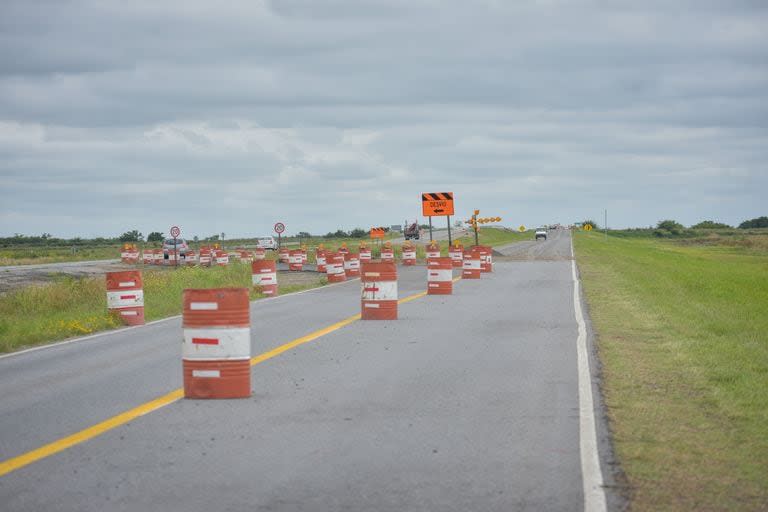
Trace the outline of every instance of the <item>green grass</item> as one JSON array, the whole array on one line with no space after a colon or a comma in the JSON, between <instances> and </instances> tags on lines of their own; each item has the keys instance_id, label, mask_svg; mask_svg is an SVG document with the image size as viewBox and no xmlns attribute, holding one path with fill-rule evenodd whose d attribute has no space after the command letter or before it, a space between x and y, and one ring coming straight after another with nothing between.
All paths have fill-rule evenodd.
<instances>
[{"instance_id":1,"label":"green grass","mask_svg":"<svg viewBox=\"0 0 768 512\"><path fill-rule=\"evenodd\" d=\"M768 252L760 244L708 245L695 241L666 241L647 239L604 239L602 234L579 233L575 237L575 250L594 327L604 374L604 390L617 454L628 480L633 510L768 510Z\"/></svg>"},{"instance_id":2,"label":"green grass","mask_svg":"<svg viewBox=\"0 0 768 512\"><path fill-rule=\"evenodd\" d=\"M114 328L120 326L106 310L106 286L104 278L91 278L77 279L66 277L49 284L20 288L0 297L0 352L9 352L20 348L54 341ZM182 309L182 291L187 288L251 287L251 271L249 265L234 263L226 267L181 267L175 270L145 269L143 273L145 302L145 319L149 321L180 314ZM280 285L280 293L284 294L325 284L325 279L319 275L316 282L299 285ZM251 291L251 299L263 298L261 294Z\"/></svg>"},{"instance_id":3,"label":"green grass","mask_svg":"<svg viewBox=\"0 0 768 512\"><path fill-rule=\"evenodd\" d=\"M45 247L35 247L19 246L0 249L0 266L9 265L42 264L47 263L109 259L120 258L121 245L107 246L90 246L86 245L74 248L61 246Z\"/></svg>"}]
</instances>

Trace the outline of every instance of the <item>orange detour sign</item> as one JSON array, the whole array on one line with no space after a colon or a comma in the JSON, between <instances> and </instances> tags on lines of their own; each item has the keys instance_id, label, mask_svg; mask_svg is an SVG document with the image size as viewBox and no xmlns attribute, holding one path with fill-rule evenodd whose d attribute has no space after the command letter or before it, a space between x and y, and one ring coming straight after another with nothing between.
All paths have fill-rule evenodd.
<instances>
[{"instance_id":1,"label":"orange detour sign","mask_svg":"<svg viewBox=\"0 0 768 512\"><path fill-rule=\"evenodd\" d=\"M144 300L142 276L140 271L122 271L118 272L106 272L106 289L107 307L110 312L115 315L126 325L144 325Z\"/></svg>"},{"instance_id":2,"label":"orange detour sign","mask_svg":"<svg viewBox=\"0 0 768 512\"><path fill-rule=\"evenodd\" d=\"M346 275L344 267L345 262L345 258L344 254L338 253L326 252L326 270L327 278L329 283L346 282Z\"/></svg>"},{"instance_id":3,"label":"orange detour sign","mask_svg":"<svg viewBox=\"0 0 768 512\"><path fill-rule=\"evenodd\" d=\"M385 235L385 229L381 227L372 227L370 231L370 238L373 239L383 239Z\"/></svg>"},{"instance_id":4,"label":"orange detour sign","mask_svg":"<svg viewBox=\"0 0 768 512\"><path fill-rule=\"evenodd\" d=\"M218 289L186 289L183 294L183 322L184 340L182 348L184 394L186 398L245 398L250 396L250 316L248 288L222 288Z\"/></svg>"},{"instance_id":5,"label":"orange detour sign","mask_svg":"<svg viewBox=\"0 0 768 512\"><path fill-rule=\"evenodd\" d=\"M427 291L428 295L447 295L452 294L452 290L453 264L451 258L447 257L437 257L428 259L428 265L427 269L428 279L428 286Z\"/></svg>"},{"instance_id":6,"label":"orange detour sign","mask_svg":"<svg viewBox=\"0 0 768 512\"><path fill-rule=\"evenodd\" d=\"M264 259L262 260L256 260L252 262L252 282L254 289L270 297L278 295L278 288L276 266L276 261Z\"/></svg>"},{"instance_id":7,"label":"orange detour sign","mask_svg":"<svg viewBox=\"0 0 768 512\"><path fill-rule=\"evenodd\" d=\"M469 251L465 251L463 256L464 260L463 259L462 279L481 279L481 265L480 254L476 249L472 249Z\"/></svg>"},{"instance_id":8,"label":"orange detour sign","mask_svg":"<svg viewBox=\"0 0 768 512\"><path fill-rule=\"evenodd\" d=\"M362 292L361 301L361 320L396 320L398 304L397 269L394 261L388 262L366 262L362 264L361 275Z\"/></svg>"},{"instance_id":9,"label":"orange detour sign","mask_svg":"<svg viewBox=\"0 0 768 512\"><path fill-rule=\"evenodd\" d=\"M450 216L454 215L454 207L453 192L438 192L434 193L422 193L422 206L423 216L429 217L432 216Z\"/></svg>"}]
</instances>

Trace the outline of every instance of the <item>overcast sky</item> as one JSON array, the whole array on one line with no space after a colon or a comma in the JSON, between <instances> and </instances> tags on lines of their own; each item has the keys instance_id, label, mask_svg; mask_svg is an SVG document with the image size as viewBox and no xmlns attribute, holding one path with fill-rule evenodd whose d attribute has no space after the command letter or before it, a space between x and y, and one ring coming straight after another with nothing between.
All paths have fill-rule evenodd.
<instances>
[{"instance_id":1,"label":"overcast sky","mask_svg":"<svg viewBox=\"0 0 768 512\"><path fill-rule=\"evenodd\" d=\"M275 221L284 221L290 234L395 224L420 217L420 192L453 191L460 219L476 208L510 226L602 219L606 207L611 227L648 226L668 217L689 225L708 218L733 224L768 213L768 2L763 0L523 1L372 0L202 1L1 1L0 6L0 235L52 233L56 236L114 236L131 229L165 232L176 223L188 237L225 232L228 237L270 234Z\"/></svg>"}]
</instances>

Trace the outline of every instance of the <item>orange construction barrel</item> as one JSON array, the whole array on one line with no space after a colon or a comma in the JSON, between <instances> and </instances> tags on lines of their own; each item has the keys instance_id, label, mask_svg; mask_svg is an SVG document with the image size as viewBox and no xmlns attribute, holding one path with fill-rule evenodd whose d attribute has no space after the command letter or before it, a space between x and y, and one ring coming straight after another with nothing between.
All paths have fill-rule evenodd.
<instances>
[{"instance_id":1,"label":"orange construction barrel","mask_svg":"<svg viewBox=\"0 0 768 512\"><path fill-rule=\"evenodd\" d=\"M427 267L427 274L428 280L427 289L428 295L448 295L452 294L453 276L453 264L451 258L448 257L428 258Z\"/></svg>"},{"instance_id":2,"label":"orange construction barrel","mask_svg":"<svg viewBox=\"0 0 768 512\"><path fill-rule=\"evenodd\" d=\"M227 266L229 263L229 254L225 250L221 249L215 249L215 261L218 266Z\"/></svg>"},{"instance_id":3,"label":"orange construction barrel","mask_svg":"<svg viewBox=\"0 0 768 512\"><path fill-rule=\"evenodd\" d=\"M322 249L316 249L316 257L315 255L316 263L316 268L317 272L324 273L326 272L326 256L327 252Z\"/></svg>"},{"instance_id":4,"label":"orange construction barrel","mask_svg":"<svg viewBox=\"0 0 768 512\"><path fill-rule=\"evenodd\" d=\"M468 251L464 251L463 259L462 279L480 279L481 269L480 252L475 249L471 249Z\"/></svg>"},{"instance_id":5,"label":"orange construction barrel","mask_svg":"<svg viewBox=\"0 0 768 512\"><path fill-rule=\"evenodd\" d=\"M327 278L329 283L334 283L346 281L346 275L344 267L345 259L344 255L339 253L326 253L326 270Z\"/></svg>"},{"instance_id":6,"label":"orange construction barrel","mask_svg":"<svg viewBox=\"0 0 768 512\"><path fill-rule=\"evenodd\" d=\"M372 260L372 252L370 248L362 248L362 246L359 250L359 260L361 263Z\"/></svg>"},{"instance_id":7,"label":"orange construction barrel","mask_svg":"<svg viewBox=\"0 0 768 512\"><path fill-rule=\"evenodd\" d=\"M266 251L264 248L258 247L254 250L254 260L264 260L266 256Z\"/></svg>"},{"instance_id":8,"label":"orange construction barrel","mask_svg":"<svg viewBox=\"0 0 768 512\"><path fill-rule=\"evenodd\" d=\"M200 249L200 253L199 260L201 266L211 266L212 260L212 249L205 247Z\"/></svg>"},{"instance_id":9,"label":"orange construction barrel","mask_svg":"<svg viewBox=\"0 0 768 512\"><path fill-rule=\"evenodd\" d=\"M278 254L279 262L282 263L288 264L289 263L290 255L290 250L286 248L283 248L279 249Z\"/></svg>"},{"instance_id":10,"label":"orange construction barrel","mask_svg":"<svg viewBox=\"0 0 768 512\"><path fill-rule=\"evenodd\" d=\"M289 254L289 270L294 271L301 271L303 267L303 256L301 250L291 250Z\"/></svg>"},{"instance_id":11,"label":"orange construction barrel","mask_svg":"<svg viewBox=\"0 0 768 512\"><path fill-rule=\"evenodd\" d=\"M425 250L427 259L434 258L439 258L441 255L440 249L438 245L436 244L429 244Z\"/></svg>"},{"instance_id":12,"label":"orange construction barrel","mask_svg":"<svg viewBox=\"0 0 768 512\"><path fill-rule=\"evenodd\" d=\"M398 316L398 301L397 268L394 261L371 261L362 264L361 271L362 294L361 299L361 320L396 320Z\"/></svg>"},{"instance_id":13,"label":"orange construction barrel","mask_svg":"<svg viewBox=\"0 0 768 512\"><path fill-rule=\"evenodd\" d=\"M416 248L412 246L403 246L402 251L402 261L403 265L408 266L412 266L416 264L417 257Z\"/></svg>"},{"instance_id":14,"label":"orange construction barrel","mask_svg":"<svg viewBox=\"0 0 768 512\"><path fill-rule=\"evenodd\" d=\"M145 325L144 308L144 300L142 276L141 271L121 271L119 272L106 272L106 289L107 307L110 313L120 318L121 322L126 325Z\"/></svg>"},{"instance_id":15,"label":"orange construction barrel","mask_svg":"<svg viewBox=\"0 0 768 512\"><path fill-rule=\"evenodd\" d=\"M386 261L394 261L394 249L390 247L385 247L381 249L381 260Z\"/></svg>"},{"instance_id":16,"label":"orange construction barrel","mask_svg":"<svg viewBox=\"0 0 768 512\"><path fill-rule=\"evenodd\" d=\"M268 296L278 296L278 286L276 264L275 260L256 260L251 263L252 269L252 284L255 289Z\"/></svg>"},{"instance_id":17,"label":"orange construction barrel","mask_svg":"<svg viewBox=\"0 0 768 512\"><path fill-rule=\"evenodd\" d=\"M451 258L453 266L459 268L463 266L463 253L464 251L462 246L451 246L449 249L449 257Z\"/></svg>"},{"instance_id":18,"label":"orange construction barrel","mask_svg":"<svg viewBox=\"0 0 768 512\"><path fill-rule=\"evenodd\" d=\"M149 265L153 264L154 256L154 255L151 249L144 249L142 253L142 261L144 265Z\"/></svg>"},{"instance_id":19,"label":"orange construction barrel","mask_svg":"<svg viewBox=\"0 0 768 512\"><path fill-rule=\"evenodd\" d=\"M349 253L344 255L345 260L344 265L344 270L347 278L360 276L360 264L359 255L355 253Z\"/></svg>"},{"instance_id":20,"label":"orange construction barrel","mask_svg":"<svg viewBox=\"0 0 768 512\"><path fill-rule=\"evenodd\" d=\"M492 272L492 247L488 246L473 246L473 249L477 249L480 253L481 265L481 273L487 273Z\"/></svg>"},{"instance_id":21,"label":"orange construction barrel","mask_svg":"<svg viewBox=\"0 0 768 512\"><path fill-rule=\"evenodd\" d=\"M187 266L193 266L197 264L198 262L198 256L195 251L189 250L185 253L185 262Z\"/></svg>"},{"instance_id":22,"label":"orange construction barrel","mask_svg":"<svg viewBox=\"0 0 768 512\"><path fill-rule=\"evenodd\" d=\"M250 396L250 306L248 288L223 288L219 289L188 289L183 291L183 322L184 340L182 349L184 392L185 398L245 398Z\"/></svg>"}]
</instances>

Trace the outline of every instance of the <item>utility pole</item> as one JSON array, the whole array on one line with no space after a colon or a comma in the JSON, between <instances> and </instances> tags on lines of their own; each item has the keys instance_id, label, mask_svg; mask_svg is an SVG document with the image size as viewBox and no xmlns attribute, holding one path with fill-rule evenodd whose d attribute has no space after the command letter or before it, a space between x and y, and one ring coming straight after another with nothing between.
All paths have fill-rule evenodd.
<instances>
[{"instance_id":1,"label":"utility pole","mask_svg":"<svg viewBox=\"0 0 768 512\"><path fill-rule=\"evenodd\" d=\"M604 212L604 227L605 239L607 242L607 227L608 229L607 222L607 209L605 209Z\"/></svg>"}]
</instances>

